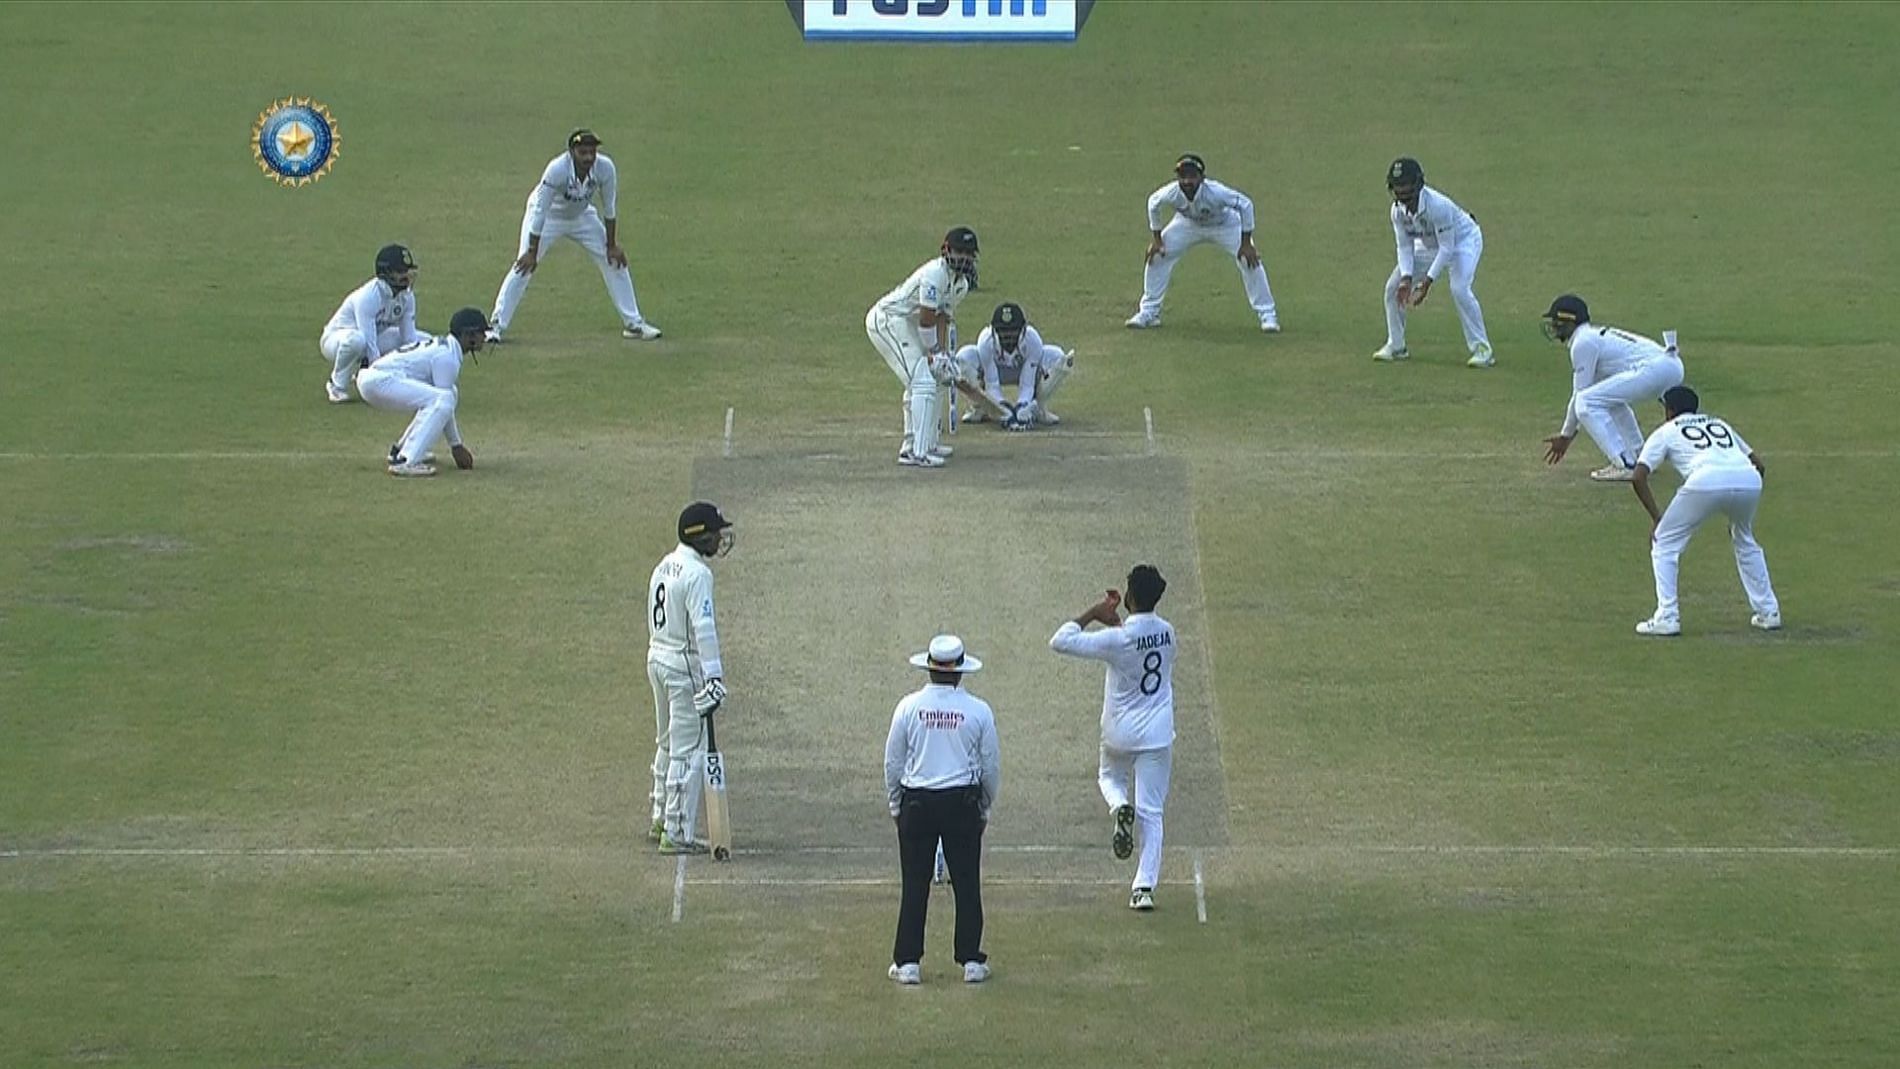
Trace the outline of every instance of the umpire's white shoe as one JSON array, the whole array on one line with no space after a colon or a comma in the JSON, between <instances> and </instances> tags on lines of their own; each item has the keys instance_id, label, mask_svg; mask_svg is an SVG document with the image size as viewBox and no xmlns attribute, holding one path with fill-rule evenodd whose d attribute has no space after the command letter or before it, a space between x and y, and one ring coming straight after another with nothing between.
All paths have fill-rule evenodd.
<instances>
[{"instance_id":1,"label":"umpire's white shoe","mask_svg":"<svg viewBox=\"0 0 1900 1069\"><path fill-rule=\"evenodd\" d=\"M1129 903L1129 909L1137 911L1146 912L1153 911L1155 907L1154 897L1152 889L1139 887L1133 889Z\"/></svg>"},{"instance_id":2,"label":"umpire's white shoe","mask_svg":"<svg viewBox=\"0 0 1900 1069\"><path fill-rule=\"evenodd\" d=\"M1636 624L1635 630L1640 635L1655 637L1674 637L1681 635L1680 621L1652 617Z\"/></svg>"},{"instance_id":3,"label":"umpire's white shoe","mask_svg":"<svg viewBox=\"0 0 1900 1069\"><path fill-rule=\"evenodd\" d=\"M625 326L622 333L623 338L631 340L656 340L662 337L662 331L656 326L643 320Z\"/></svg>"},{"instance_id":4,"label":"umpire's white shoe","mask_svg":"<svg viewBox=\"0 0 1900 1069\"><path fill-rule=\"evenodd\" d=\"M890 979L901 985L915 986L921 983L921 971L918 963L898 964L894 963L888 967L887 975Z\"/></svg>"},{"instance_id":5,"label":"umpire's white shoe","mask_svg":"<svg viewBox=\"0 0 1900 1069\"><path fill-rule=\"evenodd\" d=\"M1151 329L1160 326L1160 316L1138 312L1125 321L1125 327L1132 329Z\"/></svg>"},{"instance_id":6,"label":"umpire's white shoe","mask_svg":"<svg viewBox=\"0 0 1900 1069\"><path fill-rule=\"evenodd\" d=\"M1373 353L1372 358L1379 362L1399 362L1409 359L1409 349L1402 347L1395 347L1388 342Z\"/></svg>"},{"instance_id":7,"label":"umpire's white shoe","mask_svg":"<svg viewBox=\"0 0 1900 1069\"><path fill-rule=\"evenodd\" d=\"M1473 368L1489 368L1495 365L1495 357L1491 346L1487 343L1481 343L1473 352L1467 361L1467 366Z\"/></svg>"},{"instance_id":8,"label":"umpire's white shoe","mask_svg":"<svg viewBox=\"0 0 1900 1069\"><path fill-rule=\"evenodd\" d=\"M1276 318L1267 318L1260 321L1260 328L1263 333L1276 334L1281 332L1281 326Z\"/></svg>"},{"instance_id":9,"label":"umpire's white shoe","mask_svg":"<svg viewBox=\"0 0 1900 1069\"><path fill-rule=\"evenodd\" d=\"M1589 476L1592 480L1602 482L1631 482L1633 478L1633 468L1625 467L1620 461L1613 461L1603 467L1590 472Z\"/></svg>"},{"instance_id":10,"label":"umpire's white shoe","mask_svg":"<svg viewBox=\"0 0 1900 1069\"><path fill-rule=\"evenodd\" d=\"M1112 847L1115 858L1125 860L1133 854L1134 838L1133 833L1136 817L1135 808L1127 803L1115 808L1113 813L1115 826L1112 838Z\"/></svg>"},{"instance_id":11,"label":"umpire's white shoe","mask_svg":"<svg viewBox=\"0 0 1900 1069\"><path fill-rule=\"evenodd\" d=\"M1782 627L1781 614L1777 613L1761 613L1753 614L1750 619L1751 626L1757 629L1765 631L1779 631Z\"/></svg>"},{"instance_id":12,"label":"umpire's white shoe","mask_svg":"<svg viewBox=\"0 0 1900 1069\"><path fill-rule=\"evenodd\" d=\"M964 983L982 983L991 977L992 969L984 962L971 961L964 964Z\"/></svg>"},{"instance_id":13,"label":"umpire's white shoe","mask_svg":"<svg viewBox=\"0 0 1900 1069\"><path fill-rule=\"evenodd\" d=\"M328 404L344 404L351 401L351 397L347 388L339 388L332 382L326 380L325 389Z\"/></svg>"}]
</instances>

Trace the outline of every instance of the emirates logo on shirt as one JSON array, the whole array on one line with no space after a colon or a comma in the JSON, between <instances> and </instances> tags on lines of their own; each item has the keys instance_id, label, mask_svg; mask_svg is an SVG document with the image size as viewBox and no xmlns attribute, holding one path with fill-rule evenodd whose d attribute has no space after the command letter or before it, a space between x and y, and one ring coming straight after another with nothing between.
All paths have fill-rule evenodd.
<instances>
[{"instance_id":1,"label":"emirates logo on shirt","mask_svg":"<svg viewBox=\"0 0 1900 1069\"><path fill-rule=\"evenodd\" d=\"M928 730L958 730L964 719L964 713L954 710L942 710L924 709L918 713L920 723Z\"/></svg>"}]
</instances>

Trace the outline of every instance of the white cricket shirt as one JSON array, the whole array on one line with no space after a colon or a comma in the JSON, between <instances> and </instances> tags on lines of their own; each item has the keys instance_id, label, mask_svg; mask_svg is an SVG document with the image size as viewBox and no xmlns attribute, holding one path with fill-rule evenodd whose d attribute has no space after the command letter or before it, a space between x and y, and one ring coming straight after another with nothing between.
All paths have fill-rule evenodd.
<instances>
[{"instance_id":1,"label":"white cricket shirt","mask_svg":"<svg viewBox=\"0 0 1900 1069\"><path fill-rule=\"evenodd\" d=\"M1113 749L1129 752L1156 749L1170 745L1174 739L1172 676L1177 647L1174 627L1154 613L1132 613L1119 627L1087 631L1073 621L1064 623L1050 640L1050 647L1058 653L1107 662L1101 723L1103 743Z\"/></svg>"},{"instance_id":2,"label":"white cricket shirt","mask_svg":"<svg viewBox=\"0 0 1900 1069\"><path fill-rule=\"evenodd\" d=\"M985 327L979 336L976 346L980 371L986 393L1000 405L1002 401L1001 385L1011 382L1017 383L1019 392L1018 403L1034 399L1037 376L1023 374L1026 368L1044 369L1063 358L1062 350L1047 345L1033 325L1025 324L1017 349L1012 353L1003 351L992 327Z\"/></svg>"},{"instance_id":3,"label":"white cricket shirt","mask_svg":"<svg viewBox=\"0 0 1900 1069\"><path fill-rule=\"evenodd\" d=\"M1177 182L1171 182L1159 188L1149 197L1147 205L1150 230L1162 230L1161 209L1170 206L1176 215L1195 225L1203 227L1219 227L1237 222L1242 230L1250 232L1256 228L1253 202L1245 194L1212 179L1203 179L1194 197L1190 199Z\"/></svg>"},{"instance_id":4,"label":"white cricket shirt","mask_svg":"<svg viewBox=\"0 0 1900 1069\"><path fill-rule=\"evenodd\" d=\"M941 255L920 266L905 281L882 298L872 309L880 317L906 321L912 330L921 331L920 314L925 307L951 316L969 292L968 280L951 270Z\"/></svg>"},{"instance_id":5,"label":"white cricket shirt","mask_svg":"<svg viewBox=\"0 0 1900 1069\"><path fill-rule=\"evenodd\" d=\"M650 637L648 658L689 672L697 682L724 676L714 618L713 574L698 550L681 543L658 564L650 577L646 608Z\"/></svg>"},{"instance_id":6,"label":"white cricket shirt","mask_svg":"<svg viewBox=\"0 0 1900 1069\"><path fill-rule=\"evenodd\" d=\"M571 154L564 152L549 163L526 203L531 233L540 234L547 218L552 217L571 222L583 216L598 194L603 217L609 220L617 219L617 171L610 157L599 153L586 178L577 178Z\"/></svg>"},{"instance_id":7,"label":"white cricket shirt","mask_svg":"<svg viewBox=\"0 0 1900 1069\"><path fill-rule=\"evenodd\" d=\"M1448 197L1429 186L1423 186L1419 195L1417 212L1410 212L1395 200L1390 208L1397 249L1397 265L1402 276L1415 276L1416 253L1421 250L1433 254L1426 275L1436 282L1450 260L1461 248L1476 243L1480 233L1476 220Z\"/></svg>"},{"instance_id":8,"label":"white cricket shirt","mask_svg":"<svg viewBox=\"0 0 1900 1069\"><path fill-rule=\"evenodd\" d=\"M413 288L406 288L399 293L382 278L373 278L350 293L334 313L324 330L325 334L342 329L353 329L360 333L368 347L368 356L372 363L380 356L379 337L383 332L392 329L399 330L398 345L410 345L425 337L416 329L415 318L416 303Z\"/></svg>"},{"instance_id":9,"label":"white cricket shirt","mask_svg":"<svg viewBox=\"0 0 1900 1069\"><path fill-rule=\"evenodd\" d=\"M981 814L986 821L1000 787L1000 755L993 714L988 704L959 686L931 683L901 700L896 707L886 744L884 770L891 815L898 815L902 788L945 789L975 785L981 786Z\"/></svg>"},{"instance_id":10,"label":"white cricket shirt","mask_svg":"<svg viewBox=\"0 0 1900 1069\"><path fill-rule=\"evenodd\" d=\"M1678 355L1653 339L1617 328L1587 323L1578 327L1567 340L1573 371L1573 392L1566 410L1562 435L1573 436L1578 428L1577 393L1614 375L1638 369L1659 360L1680 359Z\"/></svg>"},{"instance_id":11,"label":"white cricket shirt","mask_svg":"<svg viewBox=\"0 0 1900 1069\"><path fill-rule=\"evenodd\" d=\"M433 386L456 394L459 404L459 388L457 384L465 355L459 342L452 334L437 338L425 336L420 340L403 346L375 360L369 370ZM461 445L463 441L452 413L442 433L451 446Z\"/></svg>"},{"instance_id":12,"label":"white cricket shirt","mask_svg":"<svg viewBox=\"0 0 1900 1069\"><path fill-rule=\"evenodd\" d=\"M1655 472L1665 463L1671 465L1682 478L1682 490L1758 489L1763 485L1760 474L1749 459L1752 451L1739 434L1722 419L1707 414L1682 414L1658 427L1645 442L1637 461Z\"/></svg>"}]
</instances>

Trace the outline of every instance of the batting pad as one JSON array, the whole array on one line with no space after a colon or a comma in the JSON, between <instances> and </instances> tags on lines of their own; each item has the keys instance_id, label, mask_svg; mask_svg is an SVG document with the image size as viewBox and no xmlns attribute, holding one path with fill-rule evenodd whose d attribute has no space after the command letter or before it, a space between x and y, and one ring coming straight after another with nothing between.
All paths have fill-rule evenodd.
<instances>
[{"instance_id":1,"label":"batting pad","mask_svg":"<svg viewBox=\"0 0 1900 1069\"><path fill-rule=\"evenodd\" d=\"M1141 562L1157 565L1170 582L1160 608L1181 636L1175 684L1177 736L1165 829L1169 848L1226 844L1226 802L1208 674L1211 663L1186 467L1178 460L1082 439L963 442L948 467L927 471L901 467L881 450L869 457L861 440L833 451L813 445L768 455L701 458L694 468L695 496L716 502L737 525L737 549L715 566L722 650L731 697L720 715L737 849L772 854L895 850L881 766L894 705L928 678L907 663L937 632L957 633L985 666L965 684L995 710L1002 753L1002 789L986 841L993 847L1108 850L1111 821L1096 785L1104 666L1050 652L1049 637Z\"/></svg>"}]
</instances>

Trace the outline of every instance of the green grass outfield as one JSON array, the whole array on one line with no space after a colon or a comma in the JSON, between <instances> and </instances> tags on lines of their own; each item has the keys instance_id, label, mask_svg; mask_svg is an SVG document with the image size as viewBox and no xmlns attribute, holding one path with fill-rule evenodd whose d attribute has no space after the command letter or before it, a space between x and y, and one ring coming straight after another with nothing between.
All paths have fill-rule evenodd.
<instances>
[{"instance_id":1,"label":"green grass outfield","mask_svg":"<svg viewBox=\"0 0 1900 1069\"><path fill-rule=\"evenodd\" d=\"M407 6L6 5L0 16L0 902L0 1065L173 1067L915 1065L1887 1067L1900 1062L1900 731L1893 714L1900 613L1892 195L1900 15L1893 6L1100 4L1076 47L804 46L780 2L742 4ZM1053 435L962 434L930 554L916 547L917 512L880 512L891 475L778 481L721 580L735 652L728 748L742 858L690 866L676 923L675 867L641 840L651 718L642 664L644 581L689 493L808 454L865 470L894 447L896 385L862 335L862 313L958 223L982 234L984 286L965 321L1006 297L1082 356ZM399 417L320 401L319 327L388 240L415 249L425 327L494 297L530 186L571 125L598 129L622 170L621 229L659 345L623 343L593 267L567 246L538 273L508 346L465 371L461 423L482 467L417 485L379 472ZM1537 312L1573 288L1609 323L1682 333L1692 382L1770 461L1761 535L1789 628L1755 634L1719 529L1702 533L1684 566L1685 638L1645 644L1630 633L1652 603L1642 513L1627 488L1591 485L1588 442L1555 471L1539 459L1568 391L1564 356L1537 336ZM877 758L891 704L915 681L896 657L940 625L983 636L1007 770L990 865L992 984L953 983L942 899L919 991L883 979L897 897L877 815ZM1090 821L1095 676L1039 645L1141 551L1182 580L1172 611L1202 660L1160 912L1136 918ZM1482 219L1488 246L1477 284L1501 363L1469 372L1446 294L1416 317L1410 366L1374 366L1391 245L1382 172L1402 152ZM1232 267L1205 249L1180 268L1161 332L1123 331L1139 291L1144 199L1188 149L1253 198L1286 334L1257 334ZM284 94L315 96L341 123L342 159L317 186L281 190L258 173L245 142L256 112ZM844 799L805 811L748 783ZM1127 493L1098 491L1114 453L1130 456ZM735 409L734 465L720 468L726 409ZM1050 512L1021 484L1048 466Z\"/></svg>"}]
</instances>

